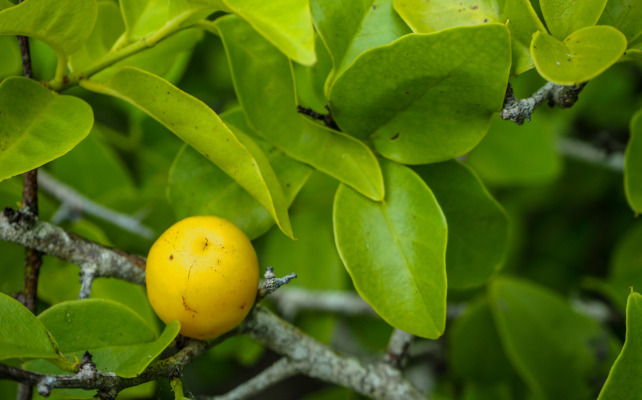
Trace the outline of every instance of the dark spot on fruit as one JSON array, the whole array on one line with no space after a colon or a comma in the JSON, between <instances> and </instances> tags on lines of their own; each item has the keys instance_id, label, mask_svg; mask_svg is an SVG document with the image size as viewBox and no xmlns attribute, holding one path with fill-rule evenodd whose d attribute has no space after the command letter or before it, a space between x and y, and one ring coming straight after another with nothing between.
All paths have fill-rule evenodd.
<instances>
[{"instance_id":1,"label":"dark spot on fruit","mask_svg":"<svg viewBox=\"0 0 642 400\"><path fill-rule=\"evenodd\" d=\"M205 243L203 249L204 250L206 249L209 243L207 238L205 238Z\"/></svg>"},{"instance_id":2,"label":"dark spot on fruit","mask_svg":"<svg viewBox=\"0 0 642 400\"><path fill-rule=\"evenodd\" d=\"M242 311L245 307L246 303L245 303L241 305L240 308Z\"/></svg>"},{"instance_id":3,"label":"dark spot on fruit","mask_svg":"<svg viewBox=\"0 0 642 400\"><path fill-rule=\"evenodd\" d=\"M195 313L199 313L197 311L193 309L188 305L184 296L182 296L182 302L185 310L188 311Z\"/></svg>"},{"instance_id":4,"label":"dark spot on fruit","mask_svg":"<svg viewBox=\"0 0 642 400\"><path fill-rule=\"evenodd\" d=\"M397 140L399 138L400 134L399 132L395 133L390 139L392 141Z\"/></svg>"},{"instance_id":5,"label":"dark spot on fruit","mask_svg":"<svg viewBox=\"0 0 642 400\"><path fill-rule=\"evenodd\" d=\"M174 258L173 254L170 254L169 257L169 261L172 261Z\"/></svg>"}]
</instances>

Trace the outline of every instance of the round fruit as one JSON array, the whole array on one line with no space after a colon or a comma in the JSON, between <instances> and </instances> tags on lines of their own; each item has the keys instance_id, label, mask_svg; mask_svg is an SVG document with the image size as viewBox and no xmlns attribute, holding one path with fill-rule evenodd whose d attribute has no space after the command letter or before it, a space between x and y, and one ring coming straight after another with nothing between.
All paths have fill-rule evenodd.
<instances>
[{"instance_id":1,"label":"round fruit","mask_svg":"<svg viewBox=\"0 0 642 400\"><path fill-rule=\"evenodd\" d=\"M239 324L249 312L254 302L258 287L259 273L257 257L250 241L242 231L227 220L213 216L199 216L184 219L178 222L165 231L152 246L147 259L146 276L147 293L151 304L158 316L166 323L176 319L181 323L180 333L186 336L199 339L208 339L227 332Z\"/></svg>"}]
</instances>

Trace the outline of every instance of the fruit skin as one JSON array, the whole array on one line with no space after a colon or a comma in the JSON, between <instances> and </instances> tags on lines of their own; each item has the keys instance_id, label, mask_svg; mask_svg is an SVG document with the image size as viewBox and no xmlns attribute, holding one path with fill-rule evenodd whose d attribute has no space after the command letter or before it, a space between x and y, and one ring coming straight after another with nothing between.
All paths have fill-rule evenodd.
<instances>
[{"instance_id":1,"label":"fruit skin","mask_svg":"<svg viewBox=\"0 0 642 400\"><path fill-rule=\"evenodd\" d=\"M231 222L217 216L195 216L181 220L165 231L152 246L147 259L146 276L147 292L150 303L159 317L166 323L176 319L180 321L182 335L198 339L208 339L222 334L237 326L246 316L253 305L257 292L259 280L258 260L254 248L245 234Z\"/></svg>"}]
</instances>

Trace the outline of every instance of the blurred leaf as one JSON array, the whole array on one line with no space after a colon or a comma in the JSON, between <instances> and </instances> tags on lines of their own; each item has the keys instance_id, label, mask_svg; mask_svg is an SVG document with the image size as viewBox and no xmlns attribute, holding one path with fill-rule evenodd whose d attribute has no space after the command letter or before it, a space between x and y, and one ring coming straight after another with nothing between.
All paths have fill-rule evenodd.
<instances>
[{"instance_id":1,"label":"blurred leaf","mask_svg":"<svg viewBox=\"0 0 642 400\"><path fill-rule=\"evenodd\" d=\"M627 301L626 312L626 339L621 352L614 364L604 385L597 400L609 400L613 399L624 400L634 400L639 398L639 395L642 390L642 382L640 379L640 367L642 364L642 296L638 293L631 291Z\"/></svg>"},{"instance_id":2,"label":"blurred leaf","mask_svg":"<svg viewBox=\"0 0 642 400\"><path fill-rule=\"evenodd\" d=\"M550 122L545 118L538 116L526 124L520 126L500 118L497 114L492 119L491 125L487 135L466 157L466 163L472 167L486 183L496 185L531 185L547 183L559 176L561 169L561 158L555 147L556 132Z\"/></svg>"},{"instance_id":3,"label":"blurred leaf","mask_svg":"<svg viewBox=\"0 0 642 400\"><path fill-rule=\"evenodd\" d=\"M502 267L506 250L508 234L508 218L500 204L492 197L472 170L463 164L455 160L446 162L415 167L415 171L421 176L434 193L446 217L448 228L448 244L446 254L448 288L463 288L481 285Z\"/></svg>"},{"instance_id":4,"label":"blurred leaf","mask_svg":"<svg viewBox=\"0 0 642 400\"><path fill-rule=\"evenodd\" d=\"M631 120L630 129L630 137L627 146L625 155L624 178L624 184L626 197L630 207L631 207L637 216L642 212L642 109L635 114Z\"/></svg>"},{"instance_id":5,"label":"blurred leaf","mask_svg":"<svg viewBox=\"0 0 642 400\"><path fill-rule=\"evenodd\" d=\"M383 202L373 202L345 185L340 186L335 197L333 218L336 244L340 255L359 293L381 317L394 327L421 337L438 338L445 329L446 287L445 259L447 231L445 218L433 194L420 177L407 167L391 162L382 163L387 193Z\"/></svg>"},{"instance_id":6,"label":"blurred leaf","mask_svg":"<svg viewBox=\"0 0 642 400\"><path fill-rule=\"evenodd\" d=\"M77 72L92 64L108 53L120 35L124 32L125 28L121 12L117 4L112 1L99 0L97 3L97 18L92 31L82 46L69 57L69 65L71 72ZM132 3L130 1L124 3Z\"/></svg>"},{"instance_id":7,"label":"blurred leaf","mask_svg":"<svg viewBox=\"0 0 642 400\"><path fill-rule=\"evenodd\" d=\"M491 307L504 348L512 364L539 399L583 399L590 398L592 392L590 382L598 366L599 355L603 352L604 347L608 348L608 338L595 321L576 312L558 295L527 281L507 278L498 278L491 284L489 295Z\"/></svg>"},{"instance_id":8,"label":"blurred leaf","mask_svg":"<svg viewBox=\"0 0 642 400\"><path fill-rule=\"evenodd\" d=\"M328 52L324 46L319 35L316 42L317 62L312 66L305 66L294 63L292 64L294 79L296 87L297 102L303 106L307 106L320 113L326 112L325 107L327 102L324 92L324 84L332 68L332 61Z\"/></svg>"},{"instance_id":9,"label":"blurred leaf","mask_svg":"<svg viewBox=\"0 0 642 400\"><path fill-rule=\"evenodd\" d=\"M293 236L287 212L287 207L282 190L269 164L264 162L265 157L255 145L249 150L206 104L179 89L160 77L132 67L125 67L120 70L105 84L86 80L81 81L81 86L93 91L117 97L136 106L157 120L219 167L237 182L265 207L286 235Z\"/></svg>"},{"instance_id":10,"label":"blurred leaf","mask_svg":"<svg viewBox=\"0 0 642 400\"><path fill-rule=\"evenodd\" d=\"M537 31L546 31L534 10L530 2L526 0L500 0L482 1L470 0L455 2L444 0L430 1L430 2L415 0L394 0L395 9L416 33L428 33L459 26L479 25L489 23L497 23L506 24L510 30L512 46L512 68L513 74L518 75L534 66L530 53L530 46L532 35Z\"/></svg>"},{"instance_id":11,"label":"blurred leaf","mask_svg":"<svg viewBox=\"0 0 642 400\"><path fill-rule=\"evenodd\" d=\"M249 123L256 132L289 156L299 161L306 163L351 186L370 198L381 199L384 192L380 169L375 156L365 144L346 135L323 127L297 113L296 97L290 62L276 48L256 34L252 27L233 15L217 19L216 24L228 54L237 93Z\"/></svg>"},{"instance_id":12,"label":"blurred leaf","mask_svg":"<svg viewBox=\"0 0 642 400\"><path fill-rule=\"evenodd\" d=\"M609 0L597 24L600 25L610 25L621 31L626 37L629 43L640 36L642 32L642 24L639 22L642 21L642 0Z\"/></svg>"},{"instance_id":13,"label":"blurred leaf","mask_svg":"<svg viewBox=\"0 0 642 400\"><path fill-rule=\"evenodd\" d=\"M93 123L93 113L91 107L81 99L71 96L59 95L49 90L33 80L21 77L9 77L0 83L0 180L34 169L66 153L87 136Z\"/></svg>"},{"instance_id":14,"label":"blurred leaf","mask_svg":"<svg viewBox=\"0 0 642 400\"><path fill-rule=\"evenodd\" d=\"M479 142L488 129L490 116L501 108L505 94L510 66L509 34L505 26L496 24L455 28L431 34L412 34L404 36L390 45L373 49L362 54L335 82L330 94L330 106L334 118L343 131L362 139L370 137L376 149L385 157L402 163L421 164L447 160L467 152Z\"/></svg>"},{"instance_id":15,"label":"blurred leaf","mask_svg":"<svg viewBox=\"0 0 642 400\"><path fill-rule=\"evenodd\" d=\"M118 376L129 378L135 377L142 373L152 361L162 353L172 342L178 334L180 330L180 322L175 320L168 323L160 336L154 341L142 346L138 346L136 351L130 355L128 359L119 366L115 371Z\"/></svg>"},{"instance_id":16,"label":"blurred leaf","mask_svg":"<svg viewBox=\"0 0 642 400\"><path fill-rule=\"evenodd\" d=\"M514 398L511 392L509 383L505 382L496 383L478 382L468 382L464 389L462 400L513 400Z\"/></svg>"},{"instance_id":17,"label":"blurred leaf","mask_svg":"<svg viewBox=\"0 0 642 400\"><path fill-rule=\"evenodd\" d=\"M542 32L535 33L531 46L531 52L537 70L544 79L563 85L575 85L593 79L614 64L625 52L627 45L626 37L615 28L608 26L590 26L571 33L567 38L561 41L552 36Z\"/></svg>"},{"instance_id":18,"label":"blurred leaf","mask_svg":"<svg viewBox=\"0 0 642 400\"><path fill-rule=\"evenodd\" d=\"M0 359L15 358L58 358L57 346L55 341L49 334L46 327L25 307L21 303L4 293L0 293L0 333Z\"/></svg>"},{"instance_id":19,"label":"blurred leaf","mask_svg":"<svg viewBox=\"0 0 642 400\"><path fill-rule=\"evenodd\" d=\"M19 46L19 42L13 37L9 36L0 36L0 54L2 54L2 58L0 60L0 81L9 76L14 75L18 75L22 73L22 59Z\"/></svg>"},{"instance_id":20,"label":"blurred leaf","mask_svg":"<svg viewBox=\"0 0 642 400\"><path fill-rule=\"evenodd\" d=\"M335 79L362 53L371 48L388 44L410 32L408 28L393 9L391 0L355 0L346 2L341 0L311 0L310 5L315 25L318 32L330 54L333 64L333 69L327 79L325 87L327 94Z\"/></svg>"},{"instance_id":21,"label":"blurred leaf","mask_svg":"<svg viewBox=\"0 0 642 400\"><path fill-rule=\"evenodd\" d=\"M590 0L578 1L556 0L539 0L541 9L549 31L559 40L564 40L571 34L583 28L595 25L600 17L608 0Z\"/></svg>"},{"instance_id":22,"label":"blurred leaf","mask_svg":"<svg viewBox=\"0 0 642 400\"><path fill-rule=\"evenodd\" d=\"M0 11L0 35L22 35L36 38L50 45L58 54L69 55L82 46L91 33L97 16L96 0L61 0L53 2L46 0L30 0Z\"/></svg>"},{"instance_id":23,"label":"blurred leaf","mask_svg":"<svg viewBox=\"0 0 642 400\"><path fill-rule=\"evenodd\" d=\"M217 215L231 221L252 239L262 235L273 225L274 221L265 209L239 185L222 171L191 148L184 146L175 159L169 174L168 195L177 217L181 219L193 215ZM222 118L239 138L247 135L259 145L268 158L283 188L286 204L290 205L312 171L309 167L290 158L254 134L247 125L241 108L233 111L221 114Z\"/></svg>"},{"instance_id":24,"label":"blurred leaf","mask_svg":"<svg viewBox=\"0 0 642 400\"><path fill-rule=\"evenodd\" d=\"M304 65L313 65L316 61L314 33L310 11L309 1L293 0L273 0L267 2L263 0L223 0L230 10L244 19L259 33L288 57L297 62Z\"/></svg>"},{"instance_id":25,"label":"blurred leaf","mask_svg":"<svg viewBox=\"0 0 642 400\"><path fill-rule=\"evenodd\" d=\"M464 314L455 321L451 329L448 343L451 349L448 353L453 370L461 377L481 383L488 383L497 382L510 377L513 373L513 369L502 347L502 343L489 306L486 301L480 301L470 305Z\"/></svg>"}]
</instances>

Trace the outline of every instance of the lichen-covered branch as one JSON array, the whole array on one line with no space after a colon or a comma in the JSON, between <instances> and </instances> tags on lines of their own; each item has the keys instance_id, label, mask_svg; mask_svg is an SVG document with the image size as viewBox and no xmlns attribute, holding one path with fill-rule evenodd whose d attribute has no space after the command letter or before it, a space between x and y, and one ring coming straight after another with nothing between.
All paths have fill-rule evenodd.
<instances>
[{"instance_id":1,"label":"lichen-covered branch","mask_svg":"<svg viewBox=\"0 0 642 400\"><path fill-rule=\"evenodd\" d=\"M384 361L392 366L396 368L401 368L408 357L408 350L414 336L411 334L398 329L395 329L392 334L388 344L387 350L384 356Z\"/></svg>"},{"instance_id":2,"label":"lichen-covered branch","mask_svg":"<svg viewBox=\"0 0 642 400\"><path fill-rule=\"evenodd\" d=\"M282 320L266 309L260 306L255 306L254 310L246 319L242 327L242 332L263 343L274 351L288 358L296 364L301 373L328 382L347 387L366 396L376 399L386 399L425 400L427 397L418 392L402 375L399 370L383 362L363 362L354 357L343 355L320 343L290 324Z\"/></svg>"},{"instance_id":3,"label":"lichen-covered branch","mask_svg":"<svg viewBox=\"0 0 642 400\"><path fill-rule=\"evenodd\" d=\"M535 109L545 101L548 101L550 106L557 106L561 108L568 108L575 104L578 98L579 94L585 86L586 82L578 85L566 86L548 82L534 94L525 99L519 100L515 97L511 84L508 84L505 96L503 107L500 113L501 118L505 120L509 120L521 125L526 121L530 121L531 116Z\"/></svg>"},{"instance_id":4,"label":"lichen-covered branch","mask_svg":"<svg viewBox=\"0 0 642 400\"><path fill-rule=\"evenodd\" d=\"M113 277L139 284L145 284L145 259L119 250L100 245L68 232L58 227L40 220L35 216L29 213L6 208L0 215L0 239L20 244L80 266L81 269L88 268L95 269L94 277Z\"/></svg>"}]
</instances>

